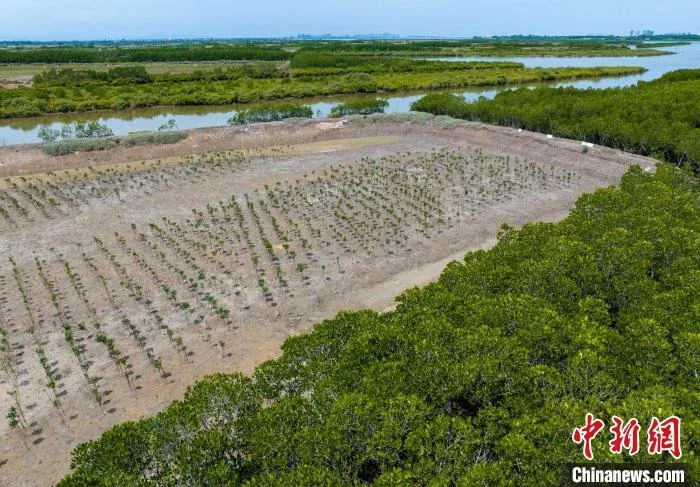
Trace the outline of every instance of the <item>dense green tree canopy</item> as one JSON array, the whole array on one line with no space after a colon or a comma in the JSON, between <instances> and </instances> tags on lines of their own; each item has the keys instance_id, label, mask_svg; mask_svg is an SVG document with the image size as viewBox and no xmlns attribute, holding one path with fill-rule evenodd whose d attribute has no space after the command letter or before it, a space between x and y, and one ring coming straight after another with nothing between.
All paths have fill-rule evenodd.
<instances>
[{"instance_id":1,"label":"dense green tree canopy","mask_svg":"<svg viewBox=\"0 0 700 487\"><path fill-rule=\"evenodd\" d=\"M636 416L645 428L652 416L682 418L683 461L700 474L697 455L700 430L700 321L697 291L700 287L699 182L695 174L661 163L655 175L634 167L625 175L619 188L610 187L580 198L569 217L559 223L527 224L520 230L504 227L494 249L469 253L462 262L450 263L437 283L404 292L397 310L383 315L370 311L346 312L316 325L312 333L286 340L281 358L261 364L251 378L235 375L215 375L190 388L184 398L154 417L113 427L98 439L81 445L73 452L73 472L60 485L196 485L307 486L371 483L375 485L558 485L568 461L583 461L581 448L571 441L571 434L589 411L609 424L612 414L628 419ZM668 454L652 456L643 451L633 458L610 454L605 434L592 444L596 461L668 462Z\"/></svg>"},{"instance_id":2,"label":"dense green tree canopy","mask_svg":"<svg viewBox=\"0 0 700 487\"><path fill-rule=\"evenodd\" d=\"M626 88L600 89L551 88L523 89L501 92L492 100L482 99L468 104L461 97L447 94L430 94L414 103L411 109L431 113L531 130L596 143L646 155L656 156L678 164L689 163L697 167L700 155L700 69L674 71L653 82L640 82L637 86Z\"/></svg>"},{"instance_id":3,"label":"dense green tree canopy","mask_svg":"<svg viewBox=\"0 0 700 487\"><path fill-rule=\"evenodd\" d=\"M126 66L112 68L106 71L86 70L75 70L71 68L59 69L50 69L34 76L33 81L34 86L77 86L90 83L133 84L150 83L152 79L143 66Z\"/></svg>"}]
</instances>

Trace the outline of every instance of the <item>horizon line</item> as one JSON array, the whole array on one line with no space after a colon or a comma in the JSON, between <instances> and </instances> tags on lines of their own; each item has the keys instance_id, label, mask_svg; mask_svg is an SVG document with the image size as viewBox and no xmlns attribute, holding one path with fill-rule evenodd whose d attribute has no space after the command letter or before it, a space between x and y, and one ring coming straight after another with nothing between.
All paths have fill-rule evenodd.
<instances>
[{"instance_id":1,"label":"horizon line","mask_svg":"<svg viewBox=\"0 0 700 487\"><path fill-rule=\"evenodd\" d=\"M637 35L600 34L498 34L487 36L451 36L411 34L376 33L360 34L338 34L326 33L322 34L302 33L277 36L239 37L138 37L80 39L51 39L47 40L25 39L0 39L0 43L36 43L40 44L55 43L126 42L135 42L160 41L164 42L183 41L236 41L297 40L307 40L330 39L355 40L359 39L366 40L372 39L393 40L400 40L404 39L417 40L427 39L434 40L457 40L490 39L524 37L557 38L617 38L621 39L648 38L670 36L693 36L700 37L700 33L683 32L655 33L651 35L641 33Z\"/></svg>"}]
</instances>

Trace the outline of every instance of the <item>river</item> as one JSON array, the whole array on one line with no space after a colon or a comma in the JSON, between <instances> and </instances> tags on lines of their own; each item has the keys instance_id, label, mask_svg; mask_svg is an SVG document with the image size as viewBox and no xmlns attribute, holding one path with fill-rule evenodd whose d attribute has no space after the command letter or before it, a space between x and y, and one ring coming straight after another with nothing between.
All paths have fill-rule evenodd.
<instances>
[{"instance_id":1,"label":"river","mask_svg":"<svg viewBox=\"0 0 700 487\"><path fill-rule=\"evenodd\" d=\"M241 106L231 105L225 106L167 107L113 111L105 111L77 114L53 114L40 117L0 120L0 145L39 142L38 126L46 124L58 129L64 124L80 120L98 120L111 128L116 135L124 135L130 132L155 130L169 120L175 120L178 129L189 129L225 125ZM499 58L472 57L466 58L443 58L448 61L497 60L520 62L527 67L565 67L624 66L644 66L647 72L637 75L554 83L553 86L572 86L578 88L602 88L631 86L639 81L651 81L672 70L700 68L700 42L694 42L689 45L669 47L662 50L674 51L674 55L646 57L525 57ZM357 96L334 96L299 100L312 106L314 117L326 117L332 107ZM390 103L384 112L393 113L409 111L411 103L423 96L426 92L418 92L381 96ZM470 101L482 96L492 98L499 90L514 89L513 85L496 88L491 87L479 89L475 88L458 92Z\"/></svg>"}]
</instances>

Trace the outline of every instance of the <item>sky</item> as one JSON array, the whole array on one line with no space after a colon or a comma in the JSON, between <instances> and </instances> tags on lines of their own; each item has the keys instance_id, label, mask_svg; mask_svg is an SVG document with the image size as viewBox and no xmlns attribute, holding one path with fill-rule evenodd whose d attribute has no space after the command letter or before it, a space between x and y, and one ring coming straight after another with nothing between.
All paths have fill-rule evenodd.
<instances>
[{"instance_id":1,"label":"sky","mask_svg":"<svg viewBox=\"0 0 700 487\"><path fill-rule=\"evenodd\" d=\"M388 32L393 34L459 37L523 34L552 35L626 34L631 30L653 30L657 33L682 32L700 33L700 0L527 0L523 1L507 0L259 0L131 0L111 1L87 0L0 0L0 40L70 40L270 37L292 36L300 33L321 34L363 34Z\"/></svg>"}]
</instances>

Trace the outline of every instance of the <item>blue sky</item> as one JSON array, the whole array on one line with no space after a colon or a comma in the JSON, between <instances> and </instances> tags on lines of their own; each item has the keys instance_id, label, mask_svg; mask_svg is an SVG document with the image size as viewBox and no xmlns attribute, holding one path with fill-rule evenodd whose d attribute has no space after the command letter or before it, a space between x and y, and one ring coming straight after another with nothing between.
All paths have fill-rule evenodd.
<instances>
[{"instance_id":1,"label":"blue sky","mask_svg":"<svg viewBox=\"0 0 700 487\"><path fill-rule=\"evenodd\" d=\"M0 18L0 40L21 39L44 40L199 37L261 37L294 35L300 33L356 34L389 32L404 35L414 34L464 37L515 34L625 34L632 30L652 29L658 32L700 32L700 0L582 0L575 2L564 0L475 0L469 1L447 0L276 0L240 1L210 0L132 0L110 1L88 0L2 0L4 4Z\"/></svg>"}]
</instances>

